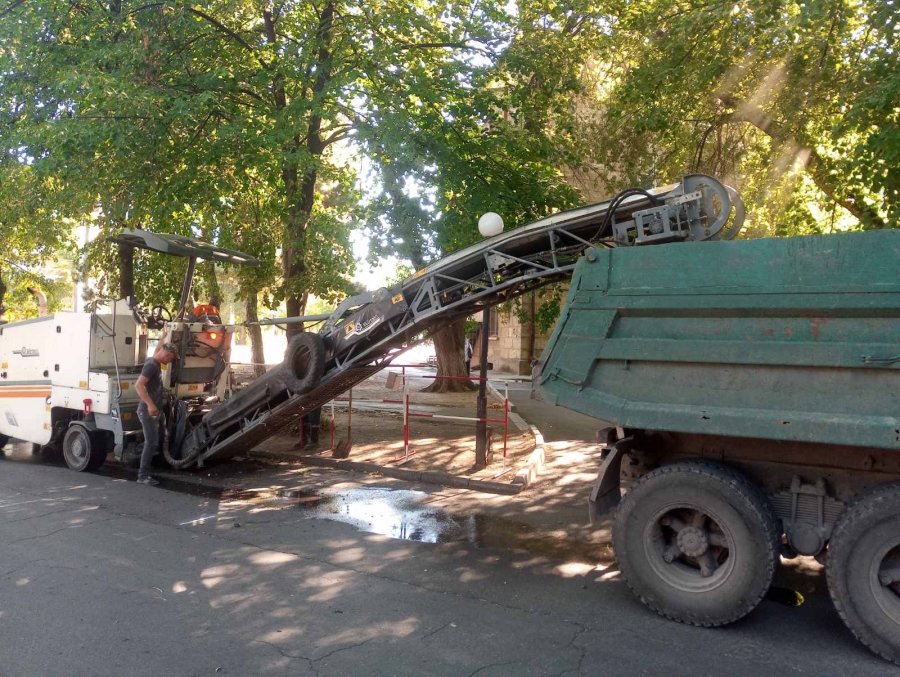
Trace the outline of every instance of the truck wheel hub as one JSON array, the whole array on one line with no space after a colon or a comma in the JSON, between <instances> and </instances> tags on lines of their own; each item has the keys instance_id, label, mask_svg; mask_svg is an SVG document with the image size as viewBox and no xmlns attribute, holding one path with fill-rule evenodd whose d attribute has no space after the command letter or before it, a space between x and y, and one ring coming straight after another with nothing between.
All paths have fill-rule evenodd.
<instances>
[{"instance_id":1,"label":"truck wheel hub","mask_svg":"<svg viewBox=\"0 0 900 677\"><path fill-rule=\"evenodd\" d=\"M695 526L686 526L680 530L677 536L677 544L680 550L686 555L690 557L698 557L702 555L707 551L709 544L708 538L704 530Z\"/></svg>"},{"instance_id":2,"label":"truck wheel hub","mask_svg":"<svg viewBox=\"0 0 900 677\"><path fill-rule=\"evenodd\" d=\"M86 451L84 443L80 440L75 440L72 446L72 452L75 457L81 459L85 457Z\"/></svg>"}]
</instances>

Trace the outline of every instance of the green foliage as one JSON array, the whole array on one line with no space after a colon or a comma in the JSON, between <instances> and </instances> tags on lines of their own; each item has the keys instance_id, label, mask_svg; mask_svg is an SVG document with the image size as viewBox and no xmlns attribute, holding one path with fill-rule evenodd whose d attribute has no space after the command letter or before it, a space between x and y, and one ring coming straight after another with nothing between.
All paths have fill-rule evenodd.
<instances>
[{"instance_id":1,"label":"green foliage","mask_svg":"<svg viewBox=\"0 0 900 677\"><path fill-rule=\"evenodd\" d=\"M660 183L675 180L689 171L701 171L725 177L744 193L751 216L751 230L758 234L792 234L821 230L819 211L831 214L835 200L840 206L837 220L850 213L865 227L896 225L900 211L898 100L898 65L896 9L880 0L806 0L786 2L747 0L737 3L687 4L664 0L628 2L610 10L610 40L598 53L597 81L605 84L591 105L599 114L594 124L582 130L586 144L596 150L592 161L610 171L609 187L616 188L636 182ZM794 193L801 193L814 208L806 209Z\"/></svg>"},{"instance_id":2,"label":"green foliage","mask_svg":"<svg viewBox=\"0 0 900 677\"><path fill-rule=\"evenodd\" d=\"M0 150L0 174L4 178L0 183L0 313L8 322L37 315L37 307L28 289L34 286L46 292L51 308L64 291L62 283L46 278L40 271L42 265L72 249L72 224L63 220L49 208L45 197L58 189L58 184L48 177L40 177L31 166ZM2 313L5 307L10 310L7 314ZM1 293L9 288L9 295Z\"/></svg>"},{"instance_id":3,"label":"green foliage","mask_svg":"<svg viewBox=\"0 0 900 677\"><path fill-rule=\"evenodd\" d=\"M478 241L477 220L486 211L500 212L508 226L516 226L581 202L578 193L566 181L561 168L574 160L572 96L582 89L578 74L596 40L599 17L590 2L521 4L516 13L507 13L507 3L479 3L476 24L461 22L467 36L477 32L484 48L477 59L442 53L421 64L422 72L411 66L411 72L422 78L413 88L402 90L390 81L382 81L382 90L370 102L366 126L360 129L359 140L371 160L382 192L372 203L373 210L383 218L369 220L375 253L396 253L419 267L442 254Z\"/></svg>"},{"instance_id":4,"label":"green foliage","mask_svg":"<svg viewBox=\"0 0 900 677\"><path fill-rule=\"evenodd\" d=\"M373 255L392 253L418 266L477 240L476 219L486 211L497 211L509 228L583 201L578 191L608 194L628 185L667 183L695 170L722 176L740 188L749 206L747 237L895 225L900 217L900 56L895 5L878 0L743 0L736 3L696 3L677 0L553 0L460 2L456 0L301 1L270 6L245 0L215 0L202 5L145 2L73 3L61 0L30 0L5 9L0 26L0 250L20 267L0 263L3 279L18 290L53 251L71 248L70 231L100 204L101 235L91 247L84 272L98 279L104 296L116 291L118 262L105 237L129 226L194 235L257 255L261 268L225 271L239 282L238 296L300 307L310 293L333 302L351 291L352 260L348 233L364 224L373 241ZM151 305L175 303L185 262L141 252L135 262L139 297ZM197 296L207 296L217 283L209 269L198 280ZM361 183L354 152L367 156Z\"/></svg>"}]
</instances>

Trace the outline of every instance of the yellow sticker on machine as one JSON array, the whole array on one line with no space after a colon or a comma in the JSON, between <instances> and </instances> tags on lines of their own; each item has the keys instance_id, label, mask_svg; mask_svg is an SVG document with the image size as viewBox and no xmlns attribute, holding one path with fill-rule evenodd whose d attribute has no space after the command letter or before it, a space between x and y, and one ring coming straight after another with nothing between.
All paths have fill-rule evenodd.
<instances>
[{"instance_id":1,"label":"yellow sticker on machine","mask_svg":"<svg viewBox=\"0 0 900 677\"><path fill-rule=\"evenodd\" d=\"M6 362L2 362L4 363L0 364L0 368L7 369L8 367L8 363Z\"/></svg>"},{"instance_id":2,"label":"yellow sticker on machine","mask_svg":"<svg viewBox=\"0 0 900 677\"><path fill-rule=\"evenodd\" d=\"M84 389L85 389L89 386L88 385L87 381L79 381L79 388Z\"/></svg>"},{"instance_id":3,"label":"yellow sticker on machine","mask_svg":"<svg viewBox=\"0 0 900 677\"><path fill-rule=\"evenodd\" d=\"M132 416L131 412L123 412L122 415L122 420L129 420L133 417Z\"/></svg>"},{"instance_id":4,"label":"yellow sticker on machine","mask_svg":"<svg viewBox=\"0 0 900 677\"><path fill-rule=\"evenodd\" d=\"M190 392L199 391L201 385L197 384L189 384L188 387L188 391Z\"/></svg>"},{"instance_id":5,"label":"yellow sticker on machine","mask_svg":"<svg viewBox=\"0 0 900 677\"><path fill-rule=\"evenodd\" d=\"M122 390L128 390L130 387L130 383L128 382L121 382L120 385Z\"/></svg>"},{"instance_id":6,"label":"yellow sticker on machine","mask_svg":"<svg viewBox=\"0 0 900 677\"><path fill-rule=\"evenodd\" d=\"M354 322L349 322L344 326L344 330L345 336L351 334L355 328L355 326L356 326Z\"/></svg>"},{"instance_id":7,"label":"yellow sticker on machine","mask_svg":"<svg viewBox=\"0 0 900 677\"><path fill-rule=\"evenodd\" d=\"M400 303L404 300L403 293L399 293L394 296L391 298L392 304L396 304Z\"/></svg>"}]
</instances>

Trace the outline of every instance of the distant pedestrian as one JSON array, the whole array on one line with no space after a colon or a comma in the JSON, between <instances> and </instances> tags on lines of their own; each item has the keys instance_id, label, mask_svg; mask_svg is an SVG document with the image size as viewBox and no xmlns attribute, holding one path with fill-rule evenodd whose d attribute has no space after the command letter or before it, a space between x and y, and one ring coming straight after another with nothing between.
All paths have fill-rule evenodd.
<instances>
[{"instance_id":1,"label":"distant pedestrian","mask_svg":"<svg viewBox=\"0 0 900 677\"><path fill-rule=\"evenodd\" d=\"M468 337L466 337L465 342L465 354L466 374L470 373L471 369L471 361L473 353L473 348L471 343Z\"/></svg>"},{"instance_id":2,"label":"distant pedestrian","mask_svg":"<svg viewBox=\"0 0 900 677\"><path fill-rule=\"evenodd\" d=\"M160 408L163 404L164 391L162 382L161 365L171 364L179 355L178 347L172 342L163 342L157 347L152 356L145 361L140 375L135 384L135 390L141 399L137 412L143 431L144 441L137 483L147 485L157 485L158 481L149 476L152 459L159 449Z\"/></svg>"},{"instance_id":3,"label":"distant pedestrian","mask_svg":"<svg viewBox=\"0 0 900 677\"><path fill-rule=\"evenodd\" d=\"M303 442L304 448L309 448L316 447L319 441L321 414L321 408L318 408L303 416L301 421Z\"/></svg>"}]
</instances>

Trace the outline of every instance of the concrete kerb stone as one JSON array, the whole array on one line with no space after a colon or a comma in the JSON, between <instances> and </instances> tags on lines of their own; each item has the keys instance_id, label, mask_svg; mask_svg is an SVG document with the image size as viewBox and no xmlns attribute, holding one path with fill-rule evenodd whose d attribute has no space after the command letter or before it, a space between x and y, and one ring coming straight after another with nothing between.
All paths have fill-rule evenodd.
<instances>
[{"instance_id":1,"label":"concrete kerb stone","mask_svg":"<svg viewBox=\"0 0 900 677\"><path fill-rule=\"evenodd\" d=\"M369 462L362 462L307 455L298 455L295 459L303 463L319 467L326 467L350 471L372 473L412 482L418 482L504 495L516 495L526 486L521 484L472 479L465 477L442 472L413 470L380 465Z\"/></svg>"},{"instance_id":2,"label":"concrete kerb stone","mask_svg":"<svg viewBox=\"0 0 900 677\"><path fill-rule=\"evenodd\" d=\"M536 481L538 475L542 472L545 461L544 439L542 434L536 426L529 424L528 425L535 439L535 448L533 449L525 466L517 472L512 482L515 485L519 485L523 489L529 486Z\"/></svg>"},{"instance_id":3,"label":"concrete kerb stone","mask_svg":"<svg viewBox=\"0 0 900 677\"><path fill-rule=\"evenodd\" d=\"M531 426L520 415L510 412L509 417L510 423L520 431L530 430L528 429L534 426Z\"/></svg>"},{"instance_id":4,"label":"concrete kerb stone","mask_svg":"<svg viewBox=\"0 0 900 677\"><path fill-rule=\"evenodd\" d=\"M499 403L503 403L506 399L503 393L497 388L488 380L486 383L486 388L492 397L493 396ZM511 413L514 409L514 406L511 401L509 404L509 410Z\"/></svg>"}]
</instances>

